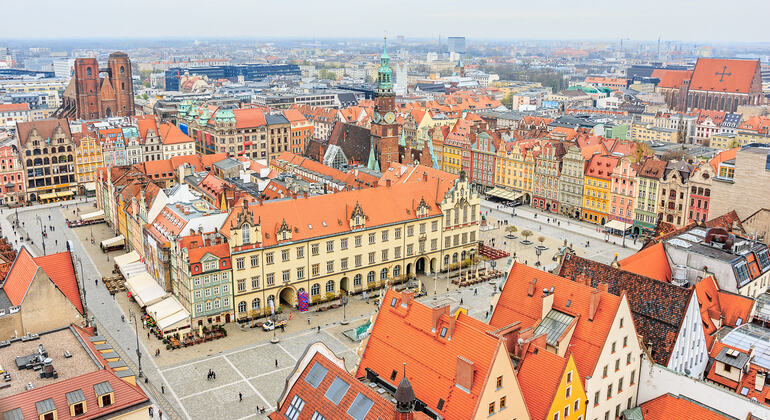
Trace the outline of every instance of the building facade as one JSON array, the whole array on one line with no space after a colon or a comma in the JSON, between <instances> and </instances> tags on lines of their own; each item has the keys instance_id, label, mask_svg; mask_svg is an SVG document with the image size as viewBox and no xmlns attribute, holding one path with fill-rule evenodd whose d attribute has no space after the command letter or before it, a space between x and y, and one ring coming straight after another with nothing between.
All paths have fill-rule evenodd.
<instances>
[{"instance_id":1,"label":"building facade","mask_svg":"<svg viewBox=\"0 0 770 420\"><path fill-rule=\"evenodd\" d=\"M0 201L4 204L10 206L22 205L25 201L25 192L24 171L21 163L18 149L14 145L0 147L0 175L2 175L2 184L0 184Z\"/></svg>"},{"instance_id":2,"label":"building facade","mask_svg":"<svg viewBox=\"0 0 770 420\"><path fill-rule=\"evenodd\" d=\"M712 181L716 175L714 168L709 163L703 163L694 169L688 180L688 184L690 189L689 200L688 220L691 222L705 223L708 219L709 209L709 205L711 197L711 189Z\"/></svg>"},{"instance_id":3,"label":"building facade","mask_svg":"<svg viewBox=\"0 0 770 420\"><path fill-rule=\"evenodd\" d=\"M637 166L627 157L623 157L618 162L618 166L614 168L611 174L610 213L610 220L616 220L628 225L632 225L634 220L634 211L635 205L634 200L637 194L636 185Z\"/></svg>"},{"instance_id":4,"label":"building facade","mask_svg":"<svg viewBox=\"0 0 770 420\"><path fill-rule=\"evenodd\" d=\"M542 146L536 160L533 188L532 206L548 212L556 213L560 213L560 204L558 200L559 179L562 168L562 159L566 152L561 142L545 142Z\"/></svg>"},{"instance_id":5,"label":"building facade","mask_svg":"<svg viewBox=\"0 0 770 420\"><path fill-rule=\"evenodd\" d=\"M644 232L653 232L657 225L659 210L660 182L667 162L653 158L649 158L642 163L637 175L637 191L638 191L634 216L635 214L633 233L637 235Z\"/></svg>"},{"instance_id":6,"label":"building facade","mask_svg":"<svg viewBox=\"0 0 770 420\"><path fill-rule=\"evenodd\" d=\"M611 175L618 162L618 158L614 156L606 156L594 155L586 168L583 202L582 220L598 224L603 225L609 220L610 200Z\"/></svg>"},{"instance_id":7,"label":"building facade","mask_svg":"<svg viewBox=\"0 0 770 420\"><path fill-rule=\"evenodd\" d=\"M77 184L74 157L74 150L75 146L72 140L69 126L66 120L49 119L38 121L17 123L17 134L19 142L21 158L25 172L27 201L58 199L74 195L72 190Z\"/></svg>"},{"instance_id":8,"label":"building facade","mask_svg":"<svg viewBox=\"0 0 770 420\"><path fill-rule=\"evenodd\" d=\"M196 327L227 323L233 319L232 268L229 252L229 246L221 240L221 236L213 232L205 234L193 234L181 238L179 246L180 250L179 278L177 296L181 304L191 313L191 326Z\"/></svg>"},{"instance_id":9,"label":"building facade","mask_svg":"<svg viewBox=\"0 0 770 420\"><path fill-rule=\"evenodd\" d=\"M77 183L85 189L85 184L95 182L97 169L104 166L103 154L100 142L94 136L86 135L76 142L77 146L75 150L75 159Z\"/></svg>"},{"instance_id":10,"label":"building facade","mask_svg":"<svg viewBox=\"0 0 770 420\"><path fill-rule=\"evenodd\" d=\"M688 222L688 209L689 193L688 182L693 166L683 161L670 161L666 166L663 177L661 178L660 185L661 190L660 199L660 208L663 214L663 220L676 226L677 228L682 227Z\"/></svg>"},{"instance_id":11,"label":"building facade","mask_svg":"<svg viewBox=\"0 0 770 420\"><path fill-rule=\"evenodd\" d=\"M582 212L585 162L580 148L577 144L573 144L567 150L562 160L562 170L559 177L558 186L558 201L560 205L560 210L562 214L575 218L580 218Z\"/></svg>"}]
</instances>

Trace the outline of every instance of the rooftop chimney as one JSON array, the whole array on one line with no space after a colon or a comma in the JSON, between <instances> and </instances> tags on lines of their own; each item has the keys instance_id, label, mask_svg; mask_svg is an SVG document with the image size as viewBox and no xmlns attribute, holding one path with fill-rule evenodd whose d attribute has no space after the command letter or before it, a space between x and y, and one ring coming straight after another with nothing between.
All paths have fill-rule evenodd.
<instances>
[{"instance_id":1,"label":"rooftop chimney","mask_svg":"<svg viewBox=\"0 0 770 420\"><path fill-rule=\"evenodd\" d=\"M589 318L588 316L589 321L593 321L594 318L599 306L601 296L601 292L597 289L591 291L589 310Z\"/></svg>"},{"instance_id":2,"label":"rooftop chimney","mask_svg":"<svg viewBox=\"0 0 770 420\"><path fill-rule=\"evenodd\" d=\"M543 289L542 302L542 308L541 319L544 319L551 310L553 305L554 293L547 289Z\"/></svg>"},{"instance_id":3,"label":"rooftop chimney","mask_svg":"<svg viewBox=\"0 0 770 420\"><path fill-rule=\"evenodd\" d=\"M403 292L402 295L402 306L404 307L408 307L408 305L413 298L414 293L412 292Z\"/></svg>"},{"instance_id":4,"label":"rooftop chimney","mask_svg":"<svg viewBox=\"0 0 770 420\"><path fill-rule=\"evenodd\" d=\"M423 172L423 181L427 181L428 180L428 176L427 172Z\"/></svg>"},{"instance_id":5,"label":"rooftop chimney","mask_svg":"<svg viewBox=\"0 0 770 420\"><path fill-rule=\"evenodd\" d=\"M387 187L391 187L391 180L389 179L386 180L386 185Z\"/></svg>"},{"instance_id":6,"label":"rooftop chimney","mask_svg":"<svg viewBox=\"0 0 770 420\"><path fill-rule=\"evenodd\" d=\"M760 393L763 389L765 382L766 372L763 370L758 370L756 374L755 381L755 390Z\"/></svg>"},{"instance_id":7,"label":"rooftop chimney","mask_svg":"<svg viewBox=\"0 0 770 420\"><path fill-rule=\"evenodd\" d=\"M464 390L470 394L472 386L473 381L474 371L474 363L471 361L461 356L457 356L456 380L456 384Z\"/></svg>"},{"instance_id":8,"label":"rooftop chimney","mask_svg":"<svg viewBox=\"0 0 770 420\"><path fill-rule=\"evenodd\" d=\"M438 322L442 314L447 314L449 313L449 309L448 305L447 305L436 308L432 308L432 331L435 332L438 324Z\"/></svg>"},{"instance_id":9,"label":"rooftop chimney","mask_svg":"<svg viewBox=\"0 0 770 420\"><path fill-rule=\"evenodd\" d=\"M527 293L529 297L532 297L534 295L535 291L535 287L537 279L535 277L528 285Z\"/></svg>"}]
</instances>

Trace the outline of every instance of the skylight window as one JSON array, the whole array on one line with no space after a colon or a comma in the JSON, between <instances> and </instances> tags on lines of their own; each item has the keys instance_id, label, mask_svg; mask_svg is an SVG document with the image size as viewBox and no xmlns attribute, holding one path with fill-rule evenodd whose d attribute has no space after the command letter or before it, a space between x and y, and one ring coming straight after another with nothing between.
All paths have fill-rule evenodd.
<instances>
[{"instance_id":1,"label":"skylight window","mask_svg":"<svg viewBox=\"0 0 770 420\"><path fill-rule=\"evenodd\" d=\"M395 307L397 303L397 298L393 297L391 303L391 307Z\"/></svg>"},{"instance_id":2,"label":"skylight window","mask_svg":"<svg viewBox=\"0 0 770 420\"><path fill-rule=\"evenodd\" d=\"M315 388L317 388L325 377L328 371L329 370L317 362L312 366L312 367L308 374L306 375L305 380L306 382Z\"/></svg>"},{"instance_id":3,"label":"skylight window","mask_svg":"<svg viewBox=\"0 0 770 420\"><path fill-rule=\"evenodd\" d=\"M335 377L334 381L329 387L325 395L327 399L336 405L338 405L343 397L350 387L350 385L342 379L338 377Z\"/></svg>"},{"instance_id":4,"label":"skylight window","mask_svg":"<svg viewBox=\"0 0 770 420\"><path fill-rule=\"evenodd\" d=\"M372 400L360 393L359 393L349 408L347 414L351 416L355 420L364 420L374 403Z\"/></svg>"},{"instance_id":5,"label":"skylight window","mask_svg":"<svg viewBox=\"0 0 770 420\"><path fill-rule=\"evenodd\" d=\"M442 327L441 329L440 336L443 338L445 338L448 332L447 327Z\"/></svg>"}]
</instances>

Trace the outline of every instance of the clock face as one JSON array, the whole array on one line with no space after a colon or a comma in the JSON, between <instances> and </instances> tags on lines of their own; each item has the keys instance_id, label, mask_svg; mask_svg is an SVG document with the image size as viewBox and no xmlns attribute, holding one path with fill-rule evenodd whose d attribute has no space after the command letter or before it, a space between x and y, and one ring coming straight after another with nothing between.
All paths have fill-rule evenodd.
<instances>
[{"instance_id":1,"label":"clock face","mask_svg":"<svg viewBox=\"0 0 770 420\"><path fill-rule=\"evenodd\" d=\"M380 122L382 118L380 114L376 112L375 111L373 118L375 123L379 123Z\"/></svg>"},{"instance_id":2,"label":"clock face","mask_svg":"<svg viewBox=\"0 0 770 420\"><path fill-rule=\"evenodd\" d=\"M384 119L386 123L390 124L394 122L395 120L395 115L393 112L389 112L385 115Z\"/></svg>"}]
</instances>

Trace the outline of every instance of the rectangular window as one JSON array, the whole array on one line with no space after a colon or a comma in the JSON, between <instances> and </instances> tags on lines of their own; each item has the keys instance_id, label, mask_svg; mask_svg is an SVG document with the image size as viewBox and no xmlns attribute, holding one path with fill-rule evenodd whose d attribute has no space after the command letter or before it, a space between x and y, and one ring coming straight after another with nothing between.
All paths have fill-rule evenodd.
<instances>
[{"instance_id":1,"label":"rectangular window","mask_svg":"<svg viewBox=\"0 0 770 420\"><path fill-rule=\"evenodd\" d=\"M612 396L613 385L611 384L607 386L607 399L610 399Z\"/></svg>"},{"instance_id":2,"label":"rectangular window","mask_svg":"<svg viewBox=\"0 0 770 420\"><path fill-rule=\"evenodd\" d=\"M396 239L400 239L401 237L401 228L395 228L394 233L395 240Z\"/></svg>"},{"instance_id":3,"label":"rectangular window","mask_svg":"<svg viewBox=\"0 0 770 420\"><path fill-rule=\"evenodd\" d=\"M437 250L437 247L438 239L434 238L432 239L431 240L431 250L433 251Z\"/></svg>"},{"instance_id":4,"label":"rectangular window","mask_svg":"<svg viewBox=\"0 0 770 420\"><path fill-rule=\"evenodd\" d=\"M398 246L394 248L394 258L398 259L401 258L401 248L402 247Z\"/></svg>"},{"instance_id":5,"label":"rectangular window","mask_svg":"<svg viewBox=\"0 0 770 420\"><path fill-rule=\"evenodd\" d=\"M425 234L426 232L426 223L421 223L419 226L419 230L420 234Z\"/></svg>"},{"instance_id":6,"label":"rectangular window","mask_svg":"<svg viewBox=\"0 0 770 420\"><path fill-rule=\"evenodd\" d=\"M354 263L355 267L360 267L362 263L362 256L359 254L354 257Z\"/></svg>"},{"instance_id":7,"label":"rectangular window","mask_svg":"<svg viewBox=\"0 0 770 420\"><path fill-rule=\"evenodd\" d=\"M409 256L413 255L414 251L413 248L413 244L407 244L407 248L406 251L407 256Z\"/></svg>"},{"instance_id":8,"label":"rectangular window","mask_svg":"<svg viewBox=\"0 0 770 420\"><path fill-rule=\"evenodd\" d=\"M259 287L259 276L255 276L251 278L251 288L254 289L258 289Z\"/></svg>"},{"instance_id":9,"label":"rectangular window","mask_svg":"<svg viewBox=\"0 0 770 420\"><path fill-rule=\"evenodd\" d=\"M632 371L630 379L630 385L634 385L635 383L635 371L636 370Z\"/></svg>"},{"instance_id":10,"label":"rectangular window","mask_svg":"<svg viewBox=\"0 0 770 420\"><path fill-rule=\"evenodd\" d=\"M374 264L375 262L375 252L371 252L368 254L368 258L369 264Z\"/></svg>"},{"instance_id":11,"label":"rectangular window","mask_svg":"<svg viewBox=\"0 0 770 420\"><path fill-rule=\"evenodd\" d=\"M342 250L346 250L348 247L348 240L347 238L344 238L340 239L340 249Z\"/></svg>"},{"instance_id":12,"label":"rectangular window","mask_svg":"<svg viewBox=\"0 0 770 420\"><path fill-rule=\"evenodd\" d=\"M334 251L334 241L332 240L330 240L326 242L326 247L327 253L335 252Z\"/></svg>"},{"instance_id":13,"label":"rectangular window","mask_svg":"<svg viewBox=\"0 0 770 420\"><path fill-rule=\"evenodd\" d=\"M490 403L488 408L489 412L490 415L495 413L495 402L491 402L493 403Z\"/></svg>"},{"instance_id":14,"label":"rectangular window","mask_svg":"<svg viewBox=\"0 0 770 420\"><path fill-rule=\"evenodd\" d=\"M273 286L274 284L274 273L268 273L266 276L266 282L267 286Z\"/></svg>"},{"instance_id":15,"label":"rectangular window","mask_svg":"<svg viewBox=\"0 0 770 420\"><path fill-rule=\"evenodd\" d=\"M627 365L631 363L631 353L630 353L628 354L627 355Z\"/></svg>"},{"instance_id":16,"label":"rectangular window","mask_svg":"<svg viewBox=\"0 0 770 420\"><path fill-rule=\"evenodd\" d=\"M387 261L388 259L388 249L384 249L381 251L382 255L382 259L383 261Z\"/></svg>"},{"instance_id":17,"label":"rectangular window","mask_svg":"<svg viewBox=\"0 0 770 420\"><path fill-rule=\"evenodd\" d=\"M432 232L436 232L438 229L438 223L437 221L433 221L431 224L431 230Z\"/></svg>"},{"instance_id":18,"label":"rectangular window","mask_svg":"<svg viewBox=\"0 0 770 420\"><path fill-rule=\"evenodd\" d=\"M621 377L618 382L618 393L622 392L623 388L623 378Z\"/></svg>"},{"instance_id":19,"label":"rectangular window","mask_svg":"<svg viewBox=\"0 0 770 420\"><path fill-rule=\"evenodd\" d=\"M240 270L244 269L245 267L245 259L243 258L237 258L236 261L236 268Z\"/></svg>"},{"instance_id":20,"label":"rectangular window","mask_svg":"<svg viewBox=\"0 0 770 420\"><path fill-rule=\"evenodd\" d=\"M274 262L274 253L272 252L267 252L269 253L265 253L266 264L273 264Z\"/></svg>"},{"instance_id":21,"label":"rectangular window","mask_svg":"<svg viewBox=\"0 0 770 420\"><path fill-rule=\"evenodd\" d=\"M298 267L297 270L297 279L300 280L304 279L305 278L304 267Z\"/></svg>"},{"instance_id":22,"label":"rectangular window","mask_svg":"<svg viewBox=\"0 0 770 420\"><path fill-rule=\"evenodd\" d=\"M496 385L498 389L502 387L503 381L503 376L498 376L496 380Z\"/></svg>"},{"instance_id":23,"label":"rectangular window","mask_svg":"<svg viewBox=\"0 0 770 420\"><path fill-rule=\"evenodd\" d=\"M571 395L571 386L568 386L566 389L565 394L565 398L569 398Z\"/></svg>"},{"instance_id":24,"label":"rectangular window","mask_svg":"<svg viewBox=\"0 0 770 420\"><path fill-rule=\"evenodd\" d=\"M594 399L594 404L595 406L599 404L600 394L600 393L598 390L595 394Z\"/></svg>"},{"instance_id":25,"label":"rectangular window","mask_svg":"<svg viewBox=\"0 0 770 420\"><path fill-rule=\"evenodd\" d=\"M318 276L320 271L320 267L319 264L313 264L311 267L312 272L312 276Z\"/></svg>"},{"instance_id":26,"label":"rectangular window","mask_svg":"<svg viewBox=\"0 0 770 420\"><path fill-rule=\"evenodd\" d=\"M298 259L304 258L304 247L301 246L296 248L296 254Z\"/></svg>"},{"instance_id":27,"label":"rectangular window","mask_svg":"<svg viewBox=\"0 0 770 420\"><path fill-rule=\"evenodd\" d=\"M375 243L376 238L375 237L375 233L369 233L368 238L368 242L370 245Z\"/></svg>"},{"instance_id":28,"label":"rectangular window","mask_svg":"<svg viewBox=\"0 0 770 420\"><path fill-rule=\"evenodd\" d=\"M285 414L286 418L290 420L297 420L298 417L305 405L305 402L297 395L295 395L290 405Z\"/></svg>"},{"instance_id":29,"label":"rectangular window","mask_svg":"<svg viewBox=\"0 0 770 420\"><path fill-rule=\"evenodd\" d=\"M362 236L360 235L354 237L354 241L355 247L361 247L362 245Z\"/></svg>"},{"instance_id":30,"label":"rectangular window","mask_svg":"<svg viewBox=\"0 0 770 420\"><path fill-rule=\"evenodd\" d=\"M409 225L408 227L407 225L407 237L412 237L414 233L414 227L413 225Z\"/></svg>"},{"instance_id":31,"label":"rectangular window","mask_svg":"<svg viewBox=\"0 0 770 420\"><path fill-rule=\"evenodd\" d=\"M503 396L500 398L499 405L500 410L504 409L506 406L506 398L507 397Z\"/></svg>"},{"instance_id":32,"label":"rectangular window","mask_svg":"<svg viewBox=\"0 0 770 420\"><path fill-rule=\"evenodd\" d=\"M628 336L625 336L623 340L623 347L627 347L628 343Z\"/></svg>"},{"instance_id":33,"label":"rectangular window","mask_svg":"<svg viewBox=\"0 0 770 420\"><path fill-rule=\"evenodd\" d=\"M340 269L343 270L347 270L348 268L348 258L342 258L340 261Z\"/></svg>"},{"instance_id":34,"label":"rectangular window","mask_svg":"<svg viewBox=\"0 0 770 420\"><path fill-rule=\"evenodd\" d=\"M327 273L332 273L334 270L334 261L327 261L326 266Z\"/></svg>"},{"instance_id":35,"label":"rectangular window","mask_svg":"<svg viewBox=\"0 0 770 420\"><path fill-rule=\"evenodd\" d=\"M282 261L285 262L289 261L290 257L290 253L288 249L285 249L281 251L282 257Z\"/></svg>"},{"instance_id":36,"label":"rectangular window","mask_svg":"<svg viewBox=\"0 0 770 420\"><path fill-rule=\"evenodd\" d=\"M388 232L387 230L383 230L381 234L381 238L382 242L384 242L388 241Z\"/></svg>"},{"instance_id":37,"label":"rectangular window","mask_svg":"<svg viewBox=\"0 0 770 420\"><path fill-rule=\"evenodd\" d=\"M250 261L251 267L258 267L259 265L259 260L258 256L254 255L250 257Z\"/></svg>"},{"instance_id":38,"label":"rectangular window","mask_svg":"<svg viewBox=\"0 0 770 420\"><path fill-rule=\"evenodd\" d=\"M311 254L312 256L316 256L319 255L319 245L317 244L312 244L311 247Z\"/></svg>"},{"instance_id":39,"label":"rectangular window","mask_svg":"<svg viewBox=\"0 0 770 420\"><path fill-rule=\"evenodd\" d=\"M244 292L245 290L245 279L239 279L237 282L237 287L239 292Z\"/></svg>"},{"instance_id":40,"label":"rectangular window","mask_svg":"<svg viewBox=\"0 0 770 420\"><path fill-rule=\"evenodd\" d=\"M619 370L620 366L620 359L616 359L615 366L615 371L617 372Z\"/></svg>"}]
</instances>

